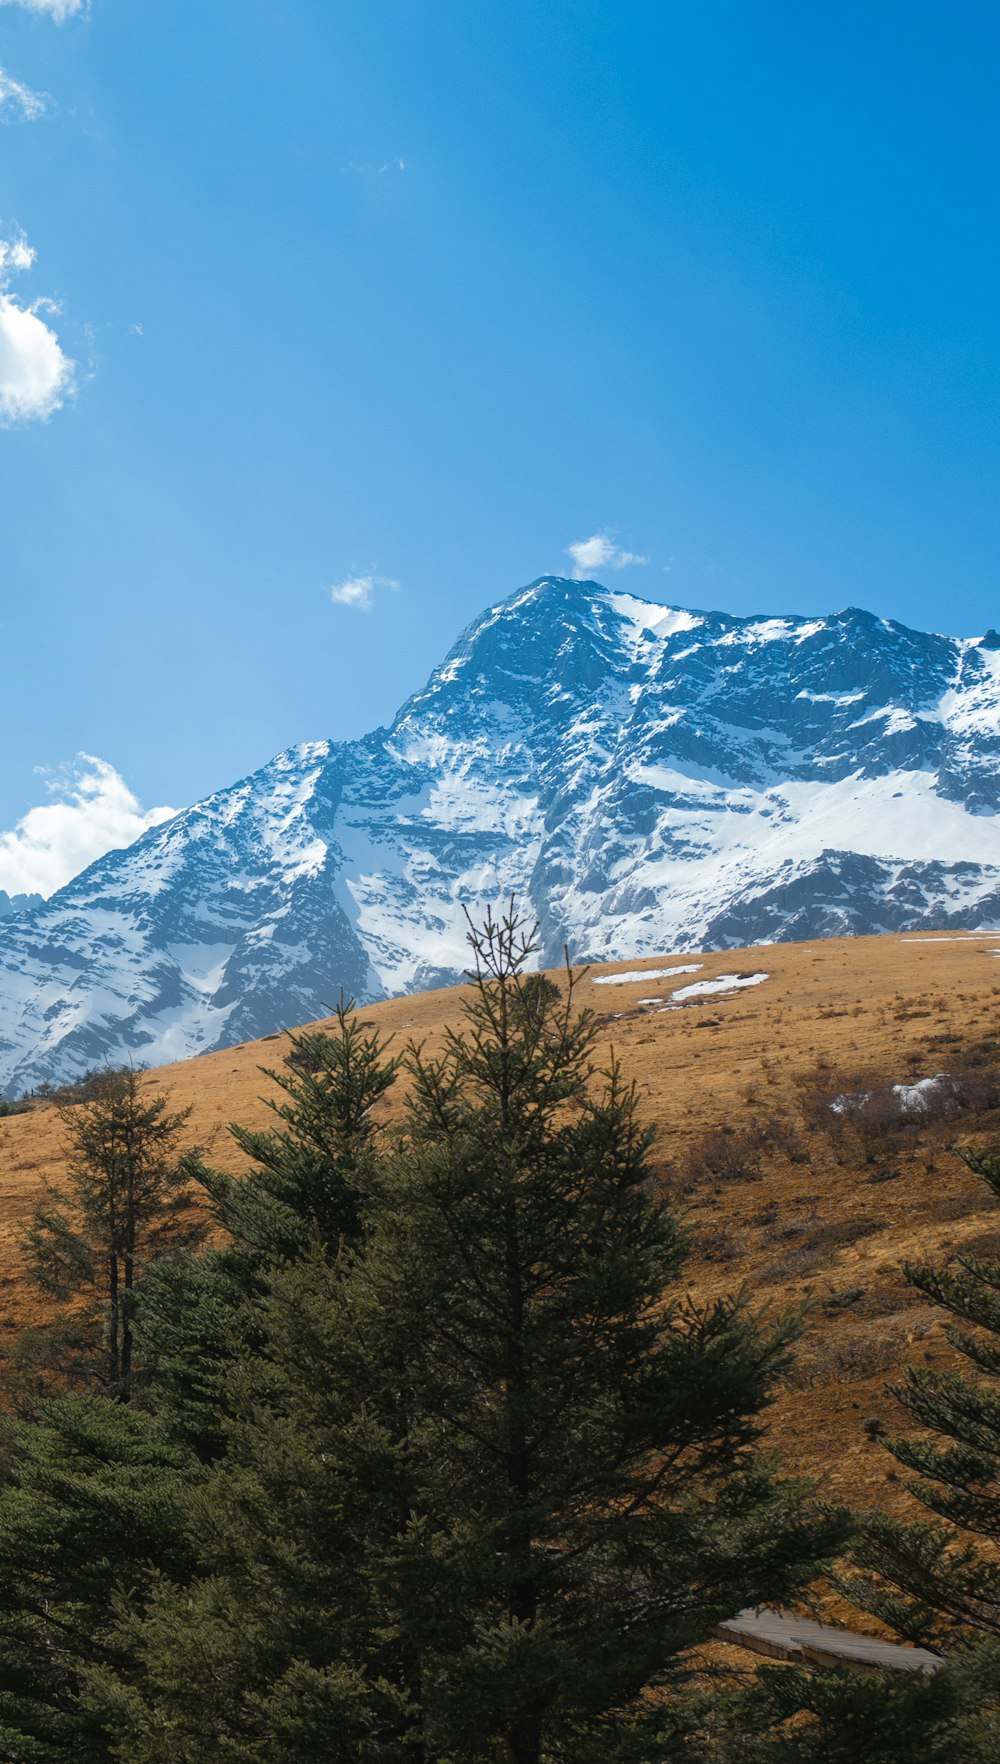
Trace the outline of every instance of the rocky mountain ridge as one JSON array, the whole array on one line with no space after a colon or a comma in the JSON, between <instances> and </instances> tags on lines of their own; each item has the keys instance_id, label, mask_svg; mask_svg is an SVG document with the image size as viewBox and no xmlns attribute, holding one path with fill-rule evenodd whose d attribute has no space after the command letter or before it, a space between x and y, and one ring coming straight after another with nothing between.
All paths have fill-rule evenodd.
<instances>
[{"instance_id":1,"label":"rocky mountain ridge","mask_svg":"<svg viewBox=\"0 0 1000 1764\"><path fill-rule=\"evenodd\" d=\"M538 916L546 966L568 945L576 958L625 959L660 952L875 931L1000 925L1000 638L963 640L915 631L854 608L826 618L734 617L665 607L601 585L543 577L477 619L391 725L350 743L307 742L97 862L41 906L0 920L0 1085L10 1092L122 1057L159 1064L315 1018L345 990L361 1002L454 981L465 967L465 906L474 914L514 891Z\"/></svg>"},{"instance_id":2,"label":"rocky mountain ridge","mask_svg":"<svg viewBox=\"0 0 1000 1764\"><path fill-rule=\"evenodd\" d=\"M20 893L12 896L0 888L0 918L11 917L19 913L30 911L43 904L44 898L40 893Z\"/></svg>"}]
</instances>

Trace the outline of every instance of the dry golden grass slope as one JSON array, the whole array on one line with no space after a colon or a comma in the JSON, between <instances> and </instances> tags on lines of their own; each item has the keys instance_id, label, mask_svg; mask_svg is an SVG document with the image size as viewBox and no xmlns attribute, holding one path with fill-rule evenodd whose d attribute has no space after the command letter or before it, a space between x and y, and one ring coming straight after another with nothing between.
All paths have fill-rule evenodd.
<instances>
[{"instance_id":1,"label":"dry golden grass slope","mask_svg":"<svg viewBox=\"0 0 1000 1764\"><path fill-rule=\"evenodd\" d=\"M955 1143L1000 1143L1000 1109L993 1091L1000 978L1000 936L943 934L828 941L704 955L681 952L589 970L577 996L600 1017L601 1038L637 1083L643 1111L658 1126L658 1179L669 1187L689 1221L694 1246L686 1280L702 1296L747 1283L762 1304L809 1306L798 1368L773 1410L772 1434L788 1465L825 1476L828 1491L855 1499L897 1499L884 1455L862 1424L875 1416L891 1425L892 1404L882 1393L886 1378L908 1360L944 1363L949 1355L936 1314L912 1295L897 1272L903 1258L945 1259L969 1248L1000 1250L1000 1223L988 1194L949 1150ZM193 1111L189 1133L219 1165L240 1167L226 1124L261 1122L268 1085L259 1068L280 1063L287 1038L278 1035L151 1073L147 1081ZM46 1179L59 1178L61 1132L56 1109L42 1105L0 1121L0 1283L6 1303L0 1325L11 1332L37 1313L38 1300L21 1279L17 1239ZM958 1105L946 1115L842 1128L828 1101L839 1092L927 1078L939 1072L964 1073ZM362 1014L398 1040L438 1041L446 1024L458 1021L462 990L413 996L371 1007ZM707 979L764 972L768 978L755 985L667 1006L675 989ZM654 979L656 970L698 962L699 971Z\"/></svg>"}]
</instances>

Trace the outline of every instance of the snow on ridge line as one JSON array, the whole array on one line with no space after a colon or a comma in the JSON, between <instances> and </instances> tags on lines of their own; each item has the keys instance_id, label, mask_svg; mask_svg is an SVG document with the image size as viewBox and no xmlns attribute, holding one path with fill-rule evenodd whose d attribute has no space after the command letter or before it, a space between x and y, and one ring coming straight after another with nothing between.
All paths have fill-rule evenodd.
<instances>
[{"instance_id":1,"label":"snow on ridge line","mask_svg":"<svg viewBox=\"0 0 1000 1764\"><path fill-rule=\"evenodd\" d=\"M824 618L805 619L795 615L787 615L752 619L740 621L716 640L716 647L731 647L743 643L768 644L773 642L790 640L799 645L808 638L817 634L826 627L827 622Z\"/></svg>"},{"instance_id":2,"label":"snow on ridge line","mask_svg":"<svg viewBox=\"0 0 1000 1764\"><path fill-rule=\"evenodd\" d=\"M609 602L619 614L633 625L638 640L648 637L662 638L699 627L705 622L703 617L687 609L671 607L662 603L652 602L622 591L613 591L608 596Z\"/></svg>"},{"instance_id":3,"label":"snow on ridge line","mask_svg":"<svg viewBox=\"0 0 1000 1764\"><path fill-rule=\"evenodd\" d=\"M611 976L592 976L592 983L605 985L648 982L681 974L697 972L703 967L704 963L693 963L652 970L634 970Z\"/></svg>"}]
</instances>

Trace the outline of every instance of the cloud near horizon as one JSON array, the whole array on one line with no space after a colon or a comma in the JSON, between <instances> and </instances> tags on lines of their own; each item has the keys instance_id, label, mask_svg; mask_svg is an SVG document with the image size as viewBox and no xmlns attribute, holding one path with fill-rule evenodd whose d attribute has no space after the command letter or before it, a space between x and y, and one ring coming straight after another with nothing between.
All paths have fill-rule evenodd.
<instances>
[{"instance_id":1,"label":"cloud near horizon","mask_svg":"<svg viewBox=\"0 0 1000 1764\"><path fill-rule=\"evenodd\" d=\"M393 579L371 573L349 577L330 588L330 597L333 603L364 611L373 611L375 591L384 588L398 593L401 584Z\"/></svg>"},{"instance_id":2,"label":"cloud near horizon","mask_svg":"<svg viewBox=\"0 0 1000 1764\"><path fill-rule=\"evenodd\" d=\"M619 570L632 565L645 565L649 561L646 557L618 548L606 531L566 546L566 553L574 560L573 576L579 579L589 578L596 570L607 569Z\"/></svg>"},{"instance_id":3,"label":"cloud near horizon","mask_svg":"<svg viewBox=\"0 0 1000 1764\"><path fill-rule=\"evenodd\" d=\"M148 829L172 818L176 810L163 806L146 811L112 764L82 751L73 762L47 778L50 800L29 810L10 831L0 832L0 887L9 894L38 893L48 897L106 852L129 845Z\"/></svg>"},{"instance_id":4,"label":"cloud near horizon","mask_svg":"<svg viewBox=\"0 0 1000 1764\"><path fill-rule=\"evenodd\" d=\"M75 363L64 353L56 333L40 314L57 311L53 303L42 298L23 306L8 290L12 275L31 269L36 254L22 233L8 239L0 239L0 426L9 427L21 421L44 420L60 408L74 387Z\"/></svg>"}]
</instances>

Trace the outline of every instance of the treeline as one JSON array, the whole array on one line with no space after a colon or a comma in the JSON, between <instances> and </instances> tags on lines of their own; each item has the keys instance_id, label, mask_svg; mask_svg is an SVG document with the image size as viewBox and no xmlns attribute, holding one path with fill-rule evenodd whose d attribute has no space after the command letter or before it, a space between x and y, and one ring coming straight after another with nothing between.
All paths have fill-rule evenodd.
<instances>
[{"instance_id":1,"label":"treeline","mask_svg":"<svg viewBox=\"0 0 1000 1764\"><path fill-rule=\"evenodd\" d=\"M968 1375L913 1369L898 1394L918 1431L886 1442L931 1518L907 1522L830 1510L761 1449L766 1408L792 1363L797 1319L759 1315L745 1293L700 1307L683 1294L684 1231L656 1191L633 1090L616 1066L598 1068L593 1019L543 977L528 972L532 940L514 914L471 935L477 980L463 1020L435 1057L414 1046L400 1056L346 1009L331 1032L293 1035L266 1130L232 1129L247 1166L238 1180L179 1150L185 1121L130 1070L107 1072L82 1101L61 1105L69 1152L66 1184L37 1211L25 1249L51 1321L23 1335L8 1369L8 1409L0 1445L0 1757L14 1761L350 1761L361 1764L665 1764L665 1760L996 1760L1000 1735L1000 1268L981 1261L905 1275L952 1316ZM771 1667L748 1683L714 1680L691 1652L743 1606L792 1600L825 1572L894 1631L947 1656L939 1673L898 1680ZM968 1160L1000 1193L1000 1159ZM399 1079L406 1094L390 1125L381 1104Z\"/></svg>"}]
</instances>

